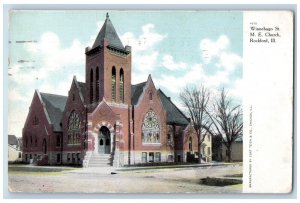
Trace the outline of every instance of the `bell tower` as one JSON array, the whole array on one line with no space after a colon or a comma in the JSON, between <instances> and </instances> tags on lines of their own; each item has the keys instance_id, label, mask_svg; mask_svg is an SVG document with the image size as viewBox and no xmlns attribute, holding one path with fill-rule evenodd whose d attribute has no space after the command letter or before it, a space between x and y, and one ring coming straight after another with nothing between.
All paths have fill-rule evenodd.
<instances>
[{"instance_id":1,"label":"bell tower","mask_svg":"<svg viewBox=\"0 0 300 203\"><path fill-rule=\"evenodd\" d=\"M85 51L86 57L86 100L88 105L95 106L104 99L109 103L114 103L131 105L131 46L126 46L124 47L107 13L105 22L100 30L96 39L92 47L87 47Z\"/></svg>"}]
</instances>

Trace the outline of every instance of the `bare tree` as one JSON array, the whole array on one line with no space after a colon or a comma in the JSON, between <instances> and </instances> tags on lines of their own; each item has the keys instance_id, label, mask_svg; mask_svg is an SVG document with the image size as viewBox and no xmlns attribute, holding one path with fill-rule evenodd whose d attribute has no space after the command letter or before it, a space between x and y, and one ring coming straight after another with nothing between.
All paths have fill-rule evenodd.
<instances>
[{"instance_id":1,"label":"bare tree","mask_svg":"<svg viewBox=\"0 0 300 203\"><path fill-rule=\"evenodd\" d=\"M191 119L192 123L191 123L194 130L197 136L198 140L198 152L199 154L198 159L198 163L201 163L201 146L204 140L207 133L207 130L211 124L209 117L206 112L207 112L206 109L208 105L210 98L210 94L208 89L201 85L199 89L195 88L197 87L190 88L186 87L180 94L180 96L181 100L186 108L187 108L188 114Z\"/></svg>"},{"instance_id":2,"label":"bare tree","mask_svg":"<svg viewBox=\"0 0 300 203\"><path fill-rule=\"evenodd\" d=\"M240 105L234 105L231 98L227 94L223 88L220 93L219 97L218 97L213 105L213 110L209 113L207 112L213 124L213 128L207 128L210 134L214 135L214 136L218 135L222 135L222 140L226 147L228 152L227 154L229 163L232 161L231 152L232 154L232 145L237 138L242 137L243 133L243 118L242 109Z\"/></svg>"}]
</instances>

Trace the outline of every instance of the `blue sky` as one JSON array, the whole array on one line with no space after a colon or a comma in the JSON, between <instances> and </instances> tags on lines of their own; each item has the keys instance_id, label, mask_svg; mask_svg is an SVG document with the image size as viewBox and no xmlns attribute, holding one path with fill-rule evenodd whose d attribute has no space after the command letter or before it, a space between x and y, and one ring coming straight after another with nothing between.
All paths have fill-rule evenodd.
<instances>
[{"instance_id":1,"label":"blue sky","mask_svg":"<svg viewBox=\"0 0 300 203\"><path fill-rule=\"evenodd\" d=\"M242 93L243 25L243 13L238 11L226 12L204 11L198 12L192 11L188 12L180 11L151 12L129 11L109 11L110 18L124 45L132 45L132 83L134 84L145 81L150 73L157 88L161 88L166 94L172 97L172 101L180 107L181 103L178 97L180 90L188 85L198 85L202 84L211 89L213 94L224 86L237 101L241 101ZM9 59L8 77L9 81L9 124L8 133L20 136L32 98L35 88L42 92L47 92L56 94L67 95L74 74L77 79L84 82L85 70L85 47L92 45L105 19L106 11L19 11L10 14ZM16 43L16 41L35 41L24 43Z\"/></svg>"}]
</instances>

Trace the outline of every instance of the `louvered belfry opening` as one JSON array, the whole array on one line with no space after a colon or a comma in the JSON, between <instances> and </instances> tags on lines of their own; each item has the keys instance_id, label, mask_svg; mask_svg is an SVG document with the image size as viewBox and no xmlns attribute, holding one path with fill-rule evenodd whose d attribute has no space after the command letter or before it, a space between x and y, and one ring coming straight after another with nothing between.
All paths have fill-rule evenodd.
<instances>
[{"instance_id":1,"label":"louvered belfry opening","mask_svg":"<svg viewBox=\"0 0 300 203\"><path fill-rule=\"evenodd\" d=\"M120 74L120 103L124 103L124 72L122 68L121 67Z\"/></svg>"},{"instance_id":2,"label":"louvered belfry opening","mask_svg":"<svg viewBox=\"0 0 300 203\"><path fill-rule=\"evenodd\" d=\"M112 83L112 102L116 102L116 69L113 65L112 70L112 79L111 77Z\"/></svg>"}]
</instances>

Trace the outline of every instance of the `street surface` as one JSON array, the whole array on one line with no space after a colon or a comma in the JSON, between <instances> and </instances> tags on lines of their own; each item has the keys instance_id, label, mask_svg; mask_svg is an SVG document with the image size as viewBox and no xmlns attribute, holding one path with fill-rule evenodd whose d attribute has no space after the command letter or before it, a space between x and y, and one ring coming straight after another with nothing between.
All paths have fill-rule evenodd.
<instances>
[{"instance_id":1,"label":"street surface","mask_svg":"<svg viewBox=\"0 0 300 203\"><path fill-rule=\"evenodd\" d=\"M242 192L242 184L227 186L209 186L200 184L200 179L208 177L233 178L242 178L237 176L241 176L242 172L242 164L233 164L230 165L184 168L153 169L135 170L127 170L112 168L78 168L66 171L64 167L60 172L22 172L22 170L17 172L9 172L8 179L10 192L43 193L43 192L58 193L64 192L71 193L238 193Z\"/></svg>"}]
</instances>

